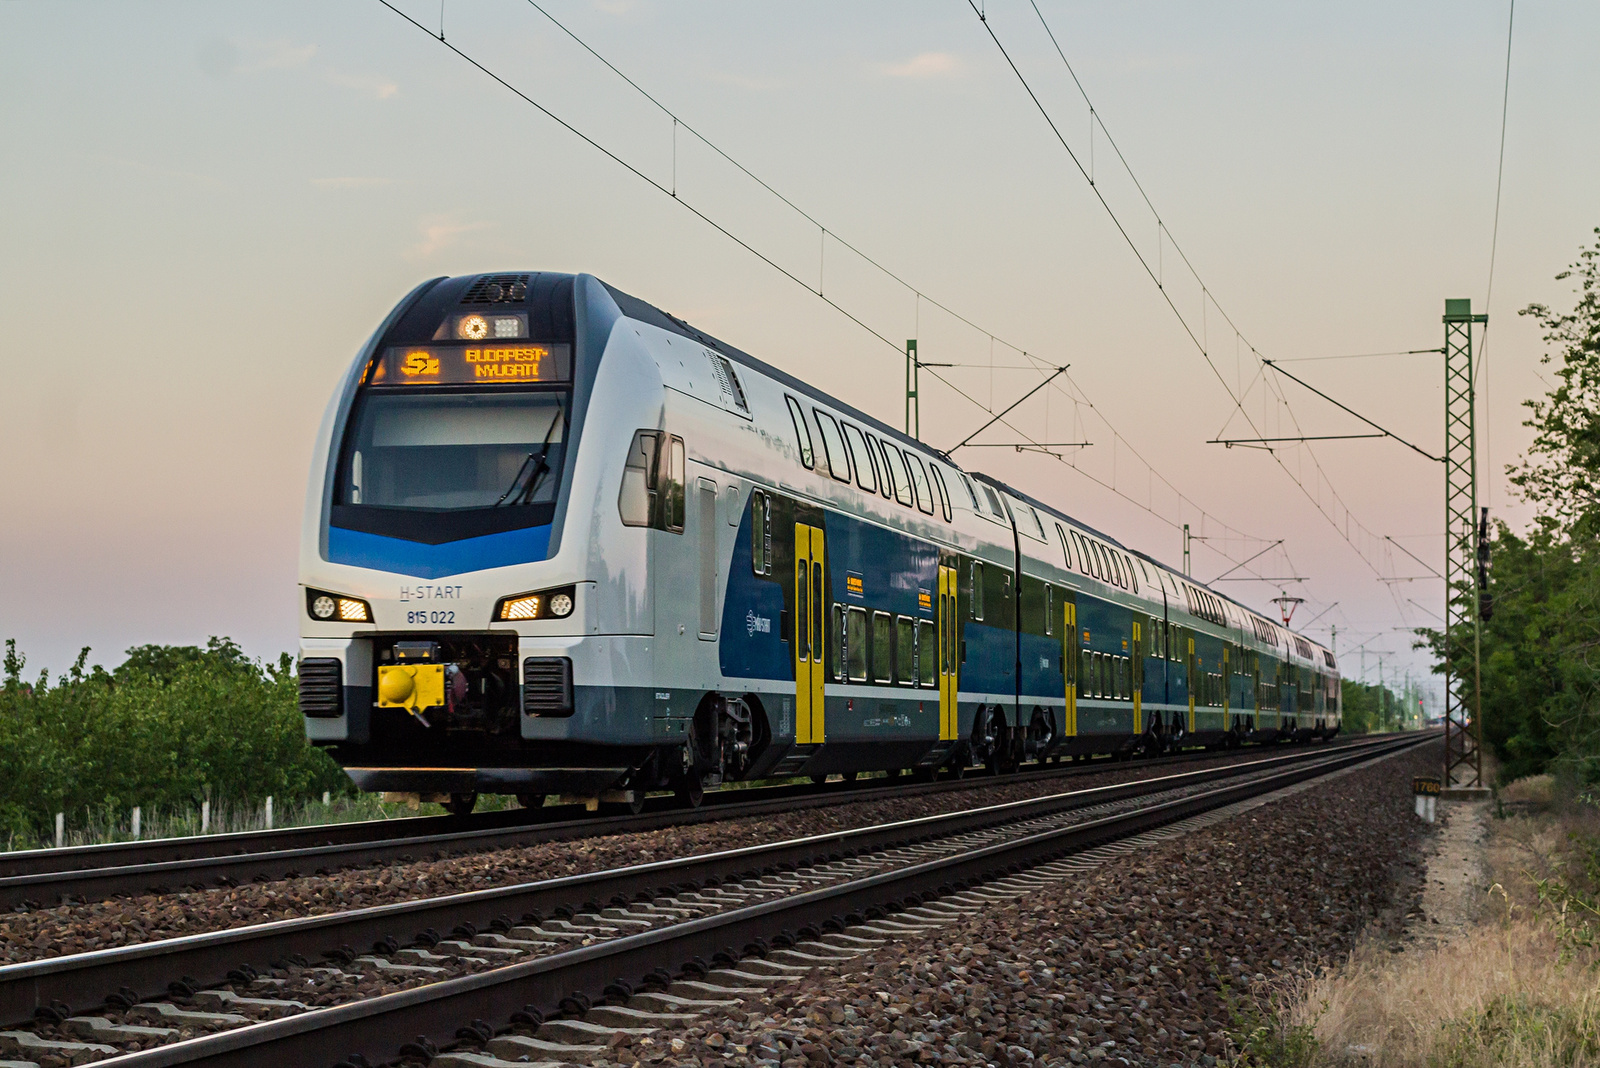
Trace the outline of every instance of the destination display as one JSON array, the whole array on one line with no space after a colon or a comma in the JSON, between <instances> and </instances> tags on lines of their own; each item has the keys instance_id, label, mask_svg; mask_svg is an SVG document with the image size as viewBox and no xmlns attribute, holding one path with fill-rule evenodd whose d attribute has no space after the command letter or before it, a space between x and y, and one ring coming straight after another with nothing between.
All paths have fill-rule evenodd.
<instances>
[{"instance_id":1,"label":"destination display","mask_svg":"<svg viewBox=\"0 0 1600 1068\"><path fill-rule=\"evenodd\" d=\"M398 346L389 348L378 361L370 381L373 386L520 384L569 381L571 355L568 343L513 343L458 346Z\"/></svg>"}]
</instances>

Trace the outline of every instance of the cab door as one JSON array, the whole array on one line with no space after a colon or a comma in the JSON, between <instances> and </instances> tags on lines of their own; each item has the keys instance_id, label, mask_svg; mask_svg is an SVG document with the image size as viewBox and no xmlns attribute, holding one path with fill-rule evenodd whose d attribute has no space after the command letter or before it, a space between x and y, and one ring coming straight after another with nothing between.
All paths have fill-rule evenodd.
<instances>
[{"instance_id":1,"label":"cab door","mask_svg":"<svg viewBox=\"0 0 1600 1068\"><path fill-rule=\"evenodd\" d=\"M956 633L958 619L957 610L957 571L955 567L940 565L938 571L938 604L937 625L939 644L940 741L951 741L957 738L958 648Z\"/></svg>"},{"instance_id":2,"label":"cab door","mask_svg":"<svg viewBox=\"0 0 1600 1068\"><path fill-rule=\"evenodd\" d=\"M1077 736L1077 700L1079 684L1078 670L1080 641L1077 633L1075 595L1069 591L1064 602L1063 655L1063 671L1065 682L1064 736L1070 738Z\"/></svg>"},{"instance_id":3,"label":"cab door","mask_svg":"<svg viewBox=\"0 0 1600 1068\"><path fill-rule=\"evenodd\" d=\"M796 688L796 743L801 744L821 744L824 740L824 694L825 616L826 604L824 580L825 545L823 529L798 522L795 528L795 555L793 633L791 645L794 653Z\"/></svg>"},{"instance_id":4,"label":"cab door","mask_svg":"<svg viewBox=\"0 0 1600 1068\"><path fill-rule=\"evenodd\" d=\"M1223 650L1222 673L1222 687L1223 725L1225 730L1231 729L1232 725L1231 710L1231 679L1230 646L1224 643Z\"/></svg>"}]
</instances>

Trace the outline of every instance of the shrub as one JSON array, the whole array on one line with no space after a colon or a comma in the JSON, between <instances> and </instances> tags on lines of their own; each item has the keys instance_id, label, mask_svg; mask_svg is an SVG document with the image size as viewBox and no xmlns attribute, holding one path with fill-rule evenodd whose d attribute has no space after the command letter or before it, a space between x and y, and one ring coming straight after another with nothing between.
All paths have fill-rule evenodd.
<instances>
[{"instance_id":1,"label":"shrub","mask_svg":"<svg viewBox=\"0 0 1600 1068\"><path fill-rule=\"evenodd\" d=\"M230 639L211 638L205 647L142 646L129 650L128 660L114 671L86 667L88 648L53 686L44 672L31 682L24 679L25 658L8 639L0 697L0 832L22 840L39 839L50 833L55 813L123 812L135 805L151 807L198 804L206 796L251 802L271 795L289 802L349 789L348 779L328 757L305 742L296 700L297 682L288 653L271 664L249 659Z\"/></svg>"}]
</instances>

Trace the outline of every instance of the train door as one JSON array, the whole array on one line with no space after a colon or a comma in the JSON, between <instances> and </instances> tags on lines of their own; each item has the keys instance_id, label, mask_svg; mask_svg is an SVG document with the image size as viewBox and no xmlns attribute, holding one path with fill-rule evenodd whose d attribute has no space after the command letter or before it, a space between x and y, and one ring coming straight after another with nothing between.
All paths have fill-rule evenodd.
<instances>
[{"instance_id":1,"label":"train door","mask_svg":"<svg viewBox=\"0 0 1600 1068\"><path fill-rule=\"evenodd\" d=\"M1064 736L1068 738L1076 737L1078 732L1076 716L1079 681L1078 677L1080 640L1077 632L1075 594L1067 590L1064 594L1064 626L1062 636L1063 649L1062 656L1065 685Z\"/></svg>"},{"instance_id":2,"label":"train door","mask_svg":"<svg viewBox=\"0 0 1600 1068\"><path fill-rule=\"evenodd\" d=\"M1223 646L1223 655L1221 673L1222 702L1223 714L1222 719L1224 731L1232 728L1231 711L1231 672L1230 647L1226 642Z\"/></svg>"},{"instance_id":3,"label":"train door","mask_svg":"<svg viewBox=\"0 0 1600 1068\"><path fill-rule=\"evenodd\" d=\"M938 580L938 614L937 623L939 643L940 741L953 741L957 736L958 659L957 652L957 568L940 564Z\"/></svg>"},{"instance_id":4,"label":"train door","mask_svg":"<svg viewBox=\"0 0 1600 1068\"><path fill-rule=\"evenodd\" d=\"M1129 687L1132 691L1133 715L1133 732L1136 737L1143 732L1142 717L1142 692L1143 670L1141 623L1136 619L1132 622L1132 633Z\"/></svg>"},{"instance_id":5,"label":"train door","mask_svg":"<svg viewBox=\"0 0 1600 1068\"><path fill-rule=\"evenodd\" d=\"M795 549L794 602L792 646L795 660L796 700L795 740L799 744L821 744L824 740L825 615L826 605L824 578L825 545L823 529L798 522L795 528Z\"/></svg>"},{"instance_id":6,"label":"train door","mask_svg":"<svg viewBox=\"0 0 1600 1068\"><path fill-rule=\"evenodd\" d=\"M1196 729L1196 713L1195 709L1196 693L1196 687L1199 680L1195 670L1195 646L1192 632L1185 628L1186 640L1185 665L1185 671L1188 682L1187 690L1188 702L1188 729L1192 734Z\"/></svg>"}]
</instances>

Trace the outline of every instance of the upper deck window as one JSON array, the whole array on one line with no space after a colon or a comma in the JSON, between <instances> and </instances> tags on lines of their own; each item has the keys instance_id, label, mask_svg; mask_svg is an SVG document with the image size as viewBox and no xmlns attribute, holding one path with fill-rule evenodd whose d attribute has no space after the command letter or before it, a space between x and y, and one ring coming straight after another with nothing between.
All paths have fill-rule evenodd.
<instances>
[{"instance_id":1,"label":"upper deck window","mask_svg":"<svg viewBox=\"0 0 1600 1068\"><path fill-rule=\"evenodd\" d=\"M872 455L861 430L849 423L843 423L843 429L845 438L854 468L858 485L867 492L876 492L878 488L877 461Z\"/></svg>"},{"instance_id":2,"label":"upper deck window","mask_svg":"<svg viewBox=\"0 0 1600 1068\"><path fill-rule=\"evenodd\" d=\"M916 503L919 510L930 515L934 513L934 504L925 467L921 458L908 450L904 455L910 466L912 479L916 494Z\"/></svg>"},{"instance_id":3,"label":"upper deck window","mask_svg":"<svg viewBox=\"0 0 1600 1068\"><path fill-rule=\"evenodd\" d=\"M843 438L838 424L832 416L818 409L813 409L823 446L823 454L830 474L836 481L849 482L851 477L850 466Z\"/></svg>"},{"instance_id":4,"label":"upper deck window","mask_svg":"<svg viewBox=\"0 0 1600 1068\"><path fill-rule=\"evenodd\" d=\"M808 425L798 401L791 396L785 395L785 400L790 412L802 464L809 469L814 468L815 462L811 437Z\"/></svg>"}]
</instances>

